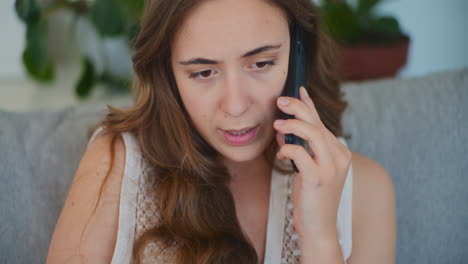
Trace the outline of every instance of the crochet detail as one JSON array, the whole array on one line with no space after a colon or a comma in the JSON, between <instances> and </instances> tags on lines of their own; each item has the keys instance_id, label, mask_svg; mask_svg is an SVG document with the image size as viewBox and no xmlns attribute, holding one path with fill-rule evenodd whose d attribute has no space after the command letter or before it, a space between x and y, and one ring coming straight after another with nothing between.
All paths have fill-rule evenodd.
<instances>
[{"instance_id":1,"label":"crochet detail","mask_svg":"<svg viewBox=\"0 0 468 264\"><path fill-rule=\"evenodd\" d=\"M137 197L136 214L135 237L137 239L148 230L155 226L160 220L159 209L156 202L157 197L155 190L155 178L148 166L142 166L142 173L139 184L139 189ZM164 249L163 246L156 242L150 242L145 246L143 255L141 261L142 264L151 263L173 263L171 249Z\"/></svg>"},{"instance_id":2,"label":"crochet detail","mask_svg":"<svg viewBox=\"0 0 468 264\"><path fill-rule=\"evenodd\" d=\"M285 177L288 177L287 184L287 196L285 220L284 233L283 244L281 258L281 264L301 264L301 248L299 236L294 227L293 210L294 208L292 200L292 187L293 173Z\"/></svg>"},{"instance_id":3,"label":"crochet detail","mask_svg":"<svg viewBox=\"0 0 468 264\"><path fill-rule=\"evenodd\" d=\"M156 202L157 197L154 190L155 180L144 166L142 177L140 178L136 209L136 216L135 237L138 238L145 232L157 224L160 218L159 211ZM283 177L288 177L287 184L287 198L285 219L283 244L282 248L281 261L282 264L301 264L301 249L299 236L294 227L292 193L292 186L293 174ZM162 250L162 247L155 242L150 242L145 248L142 263L173 263L171 249Z\"/></svg>"},{"instance_id":4,"label":"crochet detail","mask_svg":"<svg viewBox=\"0 0 468 264\"><path fill-rule=\"evenodd\" d=\"M155 226L158 222L160 218L159 211L156 202L155 183L154 177L148 177L151 175L150 170L145 167L144 166L138 187L139 188L137 197L136 216L137 219L135 228L135 237L138 238L146 231Z\"/></svg>"}]
</instances>

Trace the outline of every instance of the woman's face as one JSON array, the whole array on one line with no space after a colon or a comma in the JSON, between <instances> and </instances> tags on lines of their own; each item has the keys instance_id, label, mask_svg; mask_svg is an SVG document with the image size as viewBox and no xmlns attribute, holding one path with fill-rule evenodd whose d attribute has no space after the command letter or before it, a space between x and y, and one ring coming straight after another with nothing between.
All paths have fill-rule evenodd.
<instances>
[{"instance_id":1,"label":"woman's face","mask_svg":"<svg viewBox=\"0 0 468 264\"><path fill-rule=\"evenodd\" d=\"M276 100L281 94L285 83L288 69L289 49L289 32L287 19L283 11L263 0L218 0L216 1L203 1L188 16L177 33L171 48L173 73L183 102L196 128L206 141L228 160L238 162L250 161L259 157L274 137L273 122L275 118ZM245 128L249 131L241 136L237 134L246 132Z\"/></svg>"}]
</instances>

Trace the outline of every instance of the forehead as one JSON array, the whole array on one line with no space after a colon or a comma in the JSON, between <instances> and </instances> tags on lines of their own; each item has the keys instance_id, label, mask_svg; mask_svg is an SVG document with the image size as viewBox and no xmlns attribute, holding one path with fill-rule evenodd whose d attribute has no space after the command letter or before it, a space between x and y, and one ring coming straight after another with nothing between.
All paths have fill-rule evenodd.
<instances>
[{"instance_id":1,"label":"forehead","mask_svg":"<svg viewBox=\"0 0 468 264\"><path fill-rule=\"evenodd\" d=\"M199 56L216 57L237 56L261 45L272 44L284 44L289 38L288 24L286 15L282 10L265 0L211 0L201 2L186 18L175 36L172 49L173 54L180 58L187 56Z\"/></svg>"}]
</instances>

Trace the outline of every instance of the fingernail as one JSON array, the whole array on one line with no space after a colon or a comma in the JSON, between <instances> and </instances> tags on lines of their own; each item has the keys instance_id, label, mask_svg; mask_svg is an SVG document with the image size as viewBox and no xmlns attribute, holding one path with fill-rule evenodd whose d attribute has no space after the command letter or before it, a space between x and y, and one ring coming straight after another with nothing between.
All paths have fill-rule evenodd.
<instances>
[{"instance_id":1,"label":"fingernail","mask_svg":"<svg viewBox=\"0 0 468 264\"><path fill-rule=\"evenodd\" d=\"M288 105L289 103L289 99L284 97L280 97L278 100L279 104L284 105Z\"/></svg>"},{"instance_id":2,"label":"fingernail","mask_svg":"<svg viewBox=\"0 0 468 264\"><path fill-rule=\"evenodd\" d=\"M284 120L276 120L275 123L277 125L283 125L285 123Z\"/></svg>"}]
</instances>

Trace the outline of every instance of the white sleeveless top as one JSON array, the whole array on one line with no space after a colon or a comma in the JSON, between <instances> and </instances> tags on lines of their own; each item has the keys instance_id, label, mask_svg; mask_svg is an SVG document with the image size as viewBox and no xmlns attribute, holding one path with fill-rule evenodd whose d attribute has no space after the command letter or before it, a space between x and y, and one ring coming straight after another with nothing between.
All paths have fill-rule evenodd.
<instances>
[{"instance_id":1,"label":"white sleeveless top","mask_svg":"<svg viewBox=\"0 0 468 264\"><path fill-rule=\"evenodd\" d=\"M117 239L112 264L124 264L131 263L133 244L136 239L148 229L152 227L157 223L159 216L155 202L156 196L153 190L154 179L148 176L149 167L144 163L137 140L129 133L122 134L126 149L125 169L121 189L118 228ZM293 218L292 185L293 174L287 175L282 174L274 169L272 175L264 262L266 264L280 263L285 264L299 264L301 253L299 237L294 228ZM347 175L338 209L337 228L339 241L345 261L350 257L352 246L352 164ZM143 263L170 263L170 256L161 256L156 259L149 258ZM157 246L153 242L145 250L150 256L151 250L158 250ZM94 140L103 127L99 127L93 134L88 145ZM344 138L337 137L343 144L347 145Z\"/></svg>"}]
</instances>

